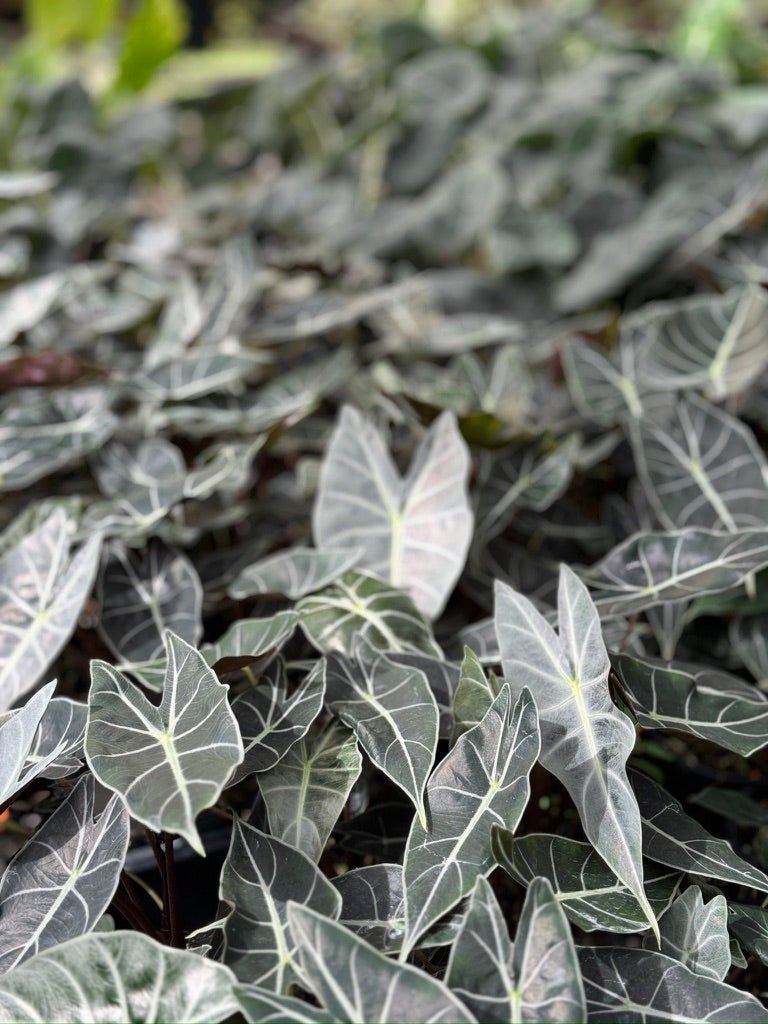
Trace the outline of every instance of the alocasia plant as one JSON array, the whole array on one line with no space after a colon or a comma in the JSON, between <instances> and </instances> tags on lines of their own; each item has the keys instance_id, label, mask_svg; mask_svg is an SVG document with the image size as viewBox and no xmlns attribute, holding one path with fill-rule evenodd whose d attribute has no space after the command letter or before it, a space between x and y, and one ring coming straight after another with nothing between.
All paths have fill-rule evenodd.
<instances>
[{"instance_id":1,"label":"alocasia plant","mask_svg":"<svg viewBox=\"0 0 768 1024\"><path fill-rule=\"evenodd\" d=\"M529 11L514 30L450 41L408 20L370 34L365 58L304 61L265 77L187 91L168 76L160 102L103 111L80 80L6 91L0 123L0 597L0 1021L309 1022L767 1021L768 874L765 748L768 744L768 552L767 119L763 86L742 87L588 17Z\"/></svg>"}]
</instances>

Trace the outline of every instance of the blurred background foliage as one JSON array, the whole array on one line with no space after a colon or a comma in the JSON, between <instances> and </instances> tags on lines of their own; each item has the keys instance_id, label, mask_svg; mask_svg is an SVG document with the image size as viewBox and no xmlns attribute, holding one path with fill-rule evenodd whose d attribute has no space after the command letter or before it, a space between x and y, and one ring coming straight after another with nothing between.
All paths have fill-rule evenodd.
<instances>
[{"instance_id":1,"label":"blurred background foliage","mask_svg":"<svg viewBox=\"0 0 768 1024\"><path fill-rule=\"evenodd\" d=\"M78 76L108 104L146 90L162 98L204 92L208 84L227 78L257 77L274 68L289 51L321 52L377 40L385 23L415 22L444 39L478 43L515 30L523 18L597 14L619 29L626 28L647 38L649 46L660 47L689 60L718 63L729 77L741 83L765 81L768 76L768 0L446 0L0 0L0 90L7 91L23 83ZM582 39L566 57L578 62L589 57Z\"/></svg>"}]
</instances>

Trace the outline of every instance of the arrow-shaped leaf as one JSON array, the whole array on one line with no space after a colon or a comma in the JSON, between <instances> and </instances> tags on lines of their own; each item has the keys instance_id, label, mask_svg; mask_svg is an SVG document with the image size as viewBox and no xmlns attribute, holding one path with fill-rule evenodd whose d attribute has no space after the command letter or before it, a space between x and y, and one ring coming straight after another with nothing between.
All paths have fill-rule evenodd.
<instances>
[{"instance_id":1,"label":"arrow-shaped leaf","mask_svg":"<svg viewBox=\"0 0 768 1024\"><path fill-rule=\"evenodd\" d=\"M24 537L0 562L0 711L13 706L20 696L35 686L49 665L67 642L91 588L98 564L100 545L99 535L90 538L70 559L71 525L64 509L56 509L43 524Z\"/></svg>"},{"instance_id":2,"label":"arrow-shaped leaf","mask_svg":"<svg viewBox=\"0 0 768 1024\"><path fill-rule=\"evenodd\" d=\"M296 945L288 928L287 907L289 900L295 900L328 917L338 917L341 905L341 897L311 860L299 850L236 819L231 844L221 873L220 898L234 905L224 924L224 962L231 967L238 978L279 993L285 993L292 982L297 980L296 965Z\"/></svg>"},{"instance_id":3,"label":"arrow-shaped leaf","mask_svg":"<svg viewBox=\"0 0 768 1024\"><path fill-rule=\"evenodd\" d=\"M491 887L485 878L478 877L471 897L468 911L452 948L445 981L479 1020L513 1024L528 1022L570 1022L584 1019L586 1011L577 954L567 919L555 899L548 881L542 878L536 879L528 890L519 921L514 946L508 936L505 918Z\"/></svg>"},{"instance_id":4,"label":"arrow-shaped leaf","mask_svg":"<svg viewBox=\"0 0 768 1024\"><path fill-rule=\"evenodd\" d=\"M394 962L373 948L342 925L323 917L310 909L291 903L288 909L288 920L299 951L302 969L313 991L335 1021L351 1024L390 1024L411 1020L423 1022L473 1022L474 1018L442 982L423 971L408 965Z\"/></svg>"},{"instance_id":5,"label":"arrow-shaped leaf","mask_svg":"<svg viewBox=\"0 0 768 1024\"><path fill-rule=\"evenodd\" d=\"M215 803L233 771L243 758L243 746L237 724L227 701L227 688L218 679L197 650L169 632L167 636L168 665L160 707L151 704L144 694L121 673L105 662L93 661L85 751L89 766L101 783L123 797L132 815L153 830L181 834L201 856L206 855L194 821L200 812Z\"/></svg>"},{"instance_id":6,"label":"arrow-shaped leaf","mask_svg":"<svg viewBox=\"0 0 768 1024\"><path fill-rule=\"evenodd\" d=\"M348 548L324 548L320 550L302 547L295 547L259 561L243 569L229 587L228 594L236 599L264 593L282 594L295 600L324 588L361 561L362 549Z\"/></svg>"},{"instance_id":7,"label":"arrow-shaped leaf","mask_svg":"<svg viewBox=\"0 0 768 1024\"><path fill-rule=\"evenodd\" d=\"M292 746L281 760L272 768L259 774L259 786L266 808L271 834L307 854L314 862L318 861L332 829L339 817L350 791L362 770L362 759L354 733L340 722L332 722L323 728L312 727L308 734Z\"/></svg>"},{"instance_id":8,"label":"arrow-shaped leaf","mask_svg":"<svg viewBox=\"0 0 768 1024\"><path fill-rule=\"evenodd\" d=\"M85 775L65 800L9 864L0 883L0 916L3 922L0 937L0 972L7 971L34 954L92 930L112 899L123 866L129 838L129 816L120 798L113 796L98 818L94 819L94 781L92 775Z\"/></svg>"},{"instance_id":9,"label":"arrow-shaped leaf","mask_svg":"<svg viewBox=\"0 0 768 1024\"><path fill-rule=\"evenodd\" d=\"M471 891L478 876L488 874L494 865L491 849L491 827L496 824L514 831L526 806L530 792L529 773L538 755L540 743L535 704L529 692L524 690L514 705L509 685L505 685L480 723L463 734L429 779L427 793L429 829L425 830L417 818L413 821L405 852L404 873L406 892L406 932L401 953L402 961L426 930Z\"/></svg>"},{"instance_id":10,"label":"arrow-shaped leaf","mask_svg":"<svg viewBox=\"0 0 768 1024\"><path fill-rule=\"evenodd\" d=\"M378 430L350 405L344 407L325 455L313 517L313 533L318 547L360 547L363 553L357 565L407 592L421 612L433 619L440 613L463 567L471 537L473 518L466 490L470 456L452 413L445 412L437 419L420 443L406 477L401 479Z\"/></svg>"},{"instance_id":11,"label":"arrow-shaped leaf","mask_svg":"<svg viewBox=\"0 0 768 1024\"><path fill-rule=\"evenodd\" d=\"M363 639L359 638L354 647L354 661L339 655L329 655L325 663L326 699L330 711L353 729L362 747L377 766L409 795L414 804L423 827L426 827L425 786L434 761L438 737L438 708L426 677L420 670L398 665Z\"/></svg>"},{"instance_id":12,"label":"arrow-shaped leaf","mask_svg":"<svg viewBox=\"0 0 768 1024\"><path fill-rule=\"evenodd\" d=\"M615 874L630 888L645 912L652 929L657 930L656 920L644 891L639 809L626 774L626 762L635 744L635 730L628 718L613 705L608 686L610 663L602 637L599 616L585 586L564 564L561 568L558 595L559 636L530 601L503 584L496 583L496 623L505 677L516 693L528 686L537 702L542 738L541 763L563 783L576 805L586 835Z\"/></svg>"}]
</instances>

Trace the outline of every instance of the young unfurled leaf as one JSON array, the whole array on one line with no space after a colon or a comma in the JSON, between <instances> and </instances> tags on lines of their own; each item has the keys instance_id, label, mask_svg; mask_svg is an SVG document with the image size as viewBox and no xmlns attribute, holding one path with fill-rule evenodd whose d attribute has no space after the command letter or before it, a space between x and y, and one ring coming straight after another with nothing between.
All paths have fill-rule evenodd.
<instances>
[{"instance_id":1,"label":"young unfurled leaf","mask_svg":"<svg viewBox=\"0 0 768 1024\"><path fill-rule=\"evenodd\" d=\"M438 737L438 708L426 677L420 670L397 664L359 637L354 648L354 661L333 653L327 657L325 670L326 700L330 711L353 729L362 747L376 765L410 796L424 828L428 824L423 790L434 761Z\"/></svg>"},{"instance_id":2,"label":"young unfurled leaf","mask_svg":"<svg viewBox=\"0 0 768 1024\"><path fill-rule=\"evenodd\" d=\"M400 956L403 960L427 929L470 892L478 876L487 874L492 868L491 829L496 824L514 831L524 811L530 792L529 773L539 753L540 741L535 702L527 690L523 690L514 705L509 685L505 685L479 724L463 734L429 779L427 790L428 829L415 818L407 842L404 863L404 876L406 891L406 931Z\"/></svg>"},{"instance_id":3,"label":"young unfurled leaf","mask_svg":"<svg viewBox=\"0 0 768 1024\"><path fill-rule=\"evenodd\" d=\"M502 584L496 584L496 624L505 676L515 694L528 686L537 703L542 737L541 763L561 781L576 804L586 835L618 878L630 888L645 912L652 929L657 930L656 920L644 891L639 809L626 775L626 763L635 743L635 731L628 718L613 705L608 686L610 663L602 637L598 613L584 584L565 566L561 566L558 596L559 635L528 599Z\"/></svg>"},{"instance_id":4,"label":"young unfurled leaf","mask_svg":"<svg viewBox=\"0 0 768 1024\"><path fill-rule=\"evenodd\" d=\"M206 855L194 821L200 812L215 803L233 771L243 758L243 746L237 724L227 701L227 687L221 684L198 651L170 632L166 634L168 663L161 704L156 707L121 673L105 662L93 661L85 751L89 766L101 783L123 797L132 815L151 829L181 834L201 856Z\"/></svg>"},{"instance_id":5,"label":"young unfurled leaf","mask_svg":"<svg viewBox=\"0 0 768 1024\"><path fill-rule=\"evenodd\" d=\"M728 907L725 897L721 895L714 896L705 906L699 886L689 886L674 902L660 920L661 943L660 951L686 965L693 973L723 981L731 965L731 957L728 930ZM649 946L647 938L644 945Z\"/></svg>"},{"instance_id":6,"label":"young unfurled leaf","mask_svg":"<svg viewBox=\"0 0 768 1024\"><path fill-rule=\"evenodd\" d=\"M363 553L357 565L408 593L421 612L432 619L439 615L463 567L471 536L473 518L465 489L470 456L451 413L442 414L421 442L406 476L401 479L378 431L353 408L345 405L325 457L313 519L313 532L318 547L360 547Z\"/></svg>"}]
</instances>

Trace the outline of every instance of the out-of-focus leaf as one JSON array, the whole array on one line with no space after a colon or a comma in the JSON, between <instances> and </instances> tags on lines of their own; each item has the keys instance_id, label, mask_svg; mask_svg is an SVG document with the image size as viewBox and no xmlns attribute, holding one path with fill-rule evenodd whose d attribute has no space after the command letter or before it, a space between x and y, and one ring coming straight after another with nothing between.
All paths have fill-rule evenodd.
<instances>
[{"instance_id":1,"label":"out-of-focus leaf","mask_svg":"<svg viewBox=\"0 0 768 1024\"><path fill-rule=\"evenodd\" d=\"M67 798L12 860L0 881L0 914L3 924L0 946L0 972L4 973L35 954L90 931L111 902L123 866L129 838L129 816L119 796L113 796L99 816L95 817L93 776L85 775Z\"/></svg>"},{"instance_id":2,"label":"out-of-focus leaf","mask_svg":"<svg viewBox=\"0 0 768 1024\"><path fill-rule=\"evenodd\" d=\"M127 25L119 61L119 71L116 88L139 92L151 78L159 66L180 47L185 37L186 23L184 8L175 0L140 0Z\"/></svg>"},{"instance_id":3,"label":"out-of-focus leaf","mask_svg":"<svg viewBox=\"0 0 768 1024\"><path fill-rule=\"evenodd\" d=\"M654 932L657 921L644 893L639 809L626 774L626 762L635 744L635 730L627 717L612 703L608 683L610 664L602 636L598 613L584 584L563 564L560 571L558 598L558 634L529 600L501 583L496 583L496 624L505 678L516 694L528 687L537 702L542 738L541 763L563 783L576 805L586 835L618 878L627 885L643 908Z\"/></svg>"},{"instance_id":4,"label":"out-of-focus leaf","mask_svg":"<svg viewBox=\"0 0 768 1024\"><path fill-rule=\"evenodd\" d=\"M278 993L286 993L292 982L298 981L295 963L297 959L296 944L288 927L287 912L288 900L295 900L327 917L338 917L342 899L312 861L299 850L236 819L231 844L221 873L220 898L235 906L224 922L224 961L240 979Z\"/></svg>"},{"instance_id":5,"label":"out-of-focus leaf","mask_svg":"<svg viewBox=\"0 0 768 1024\"><path fill-rule=\"evenodd\" d=\"M271 992L267 989L249 985L234 985L232 991L239 1004L239 1008L248 1024L327 1024L329 1012L300 999Z\"/></svg>"},{"instance_id":6,"label":"out-of-focus leaf","mask_svg":"<svg viewBox=\"0 0 768 1024\"><path fill-rule=\"evenodd\" d=\"M298 547L293 547L288 551L267 557L242 570L228 588L228 593L236 599L263 593L278 593L295 600L326 587L361 561L362 549L348 548L324 548L320 550Z\"/></svg>"},{"instance_id":7,"label":"out-of-focus leaf","mask_svg":"<svg viewBox=\"0 0 768 1024\"><path fill-rule=\"evenodd\" d=\"M223 674L252 664L269 652L280 648L292 634L298 621L297 614L291 610L284 610L265 618L241 619L235 622L217 642L202 645L200 652L207 663L219 673Z\"/></svg>"},{"instance_id":8,"label":"out-of-focus leaf","mask_svg":"<svg viewBox=\"0 0 768 1024\"><path fill-rule=\"evenodd\" d=\"M7 709L35 685L70 637L92 585L97 570L101 540L99 535L92 537L71 556L71 525L64 510L58 509L7 553L0 563L0 708Z\"/></svg>"},{"instance_id":9,"label":"out-of-focus leaf","mask_svg":"<svg viewBox=\"0 0 768 1024\"><path fill-rule=\"evenodd\" d=\"M440 613L461 571L471 537L473 519L466 491L470 455L451 414L442 414L420 444L405 478L401 478L376 428L350 406L345 406L330 442L323 464L313 516L313 532L318 547L359 547L363 551L357 566L406 591L423 614L434 618Z\"/></svg>"},{"instance_id":10,"label":"out-of-focus leaf","mask_svg":"<svg viewBox=\"0 0 768 1024\"><path fill-rule=\"evenodd\" d=\"M404 877L406 892L406 931L401 952L401 960L417 944L421 935L471 891L478 876L488 874L492 868L491 829L494 823L515 830L524 810L530 793L529 773L539 753L540 743L535 704L529 692L524 690L513 706L510 688L505 685L479 724L463 734L429 779L427 790L428 830L415 818L408 838L404 862Z\"/></svg>"},{"instance_id":11,"label":"out-of-focus leaf","mask_svg":"<svg viewBox=\"0 0 768 1024\"><path fill-rule=\"evenodd\" d=\"M729 635L730 642L736 654L759 683L768 678L768 614L762 614L738 616L732 620Z\"/></svg>"},{"instance_id":12,"label":"out-of-focus leaf","mask_svg":"<svg viewBox=\"0 0 768 1024\"><path fill-rule=\"evenodd\" d=\"M181 834L202 857L206 853L194 822L199 812L215 803L233 771L243 758L243 746L237 724L227 702L227 687L220 683L199 652L169 631L166 635L168 664L160 707L153 705L126 677L105 662L93 661L85 751L88 763L99 781L124 799L132 815L153 830ZM123 736L118 745L115 734Z\"/></svg>"},{"instance_id":13,"label":"out-of-focus leaf","mask_svg":"<svg viewBox=\"0 0 768 1024\"><path fill-rule=\"evenodd\" d=\"M471 897L468 911L452 948L445 981L479 1020L504 1022L515 1021L568 1022L585 1018L586 1008L577 955L569 925L546 879L538 878L529 887L520 917L513 947L508 935L505 918L491 887L485 878L478 877Z\"/></svg>"}]
</instances>

